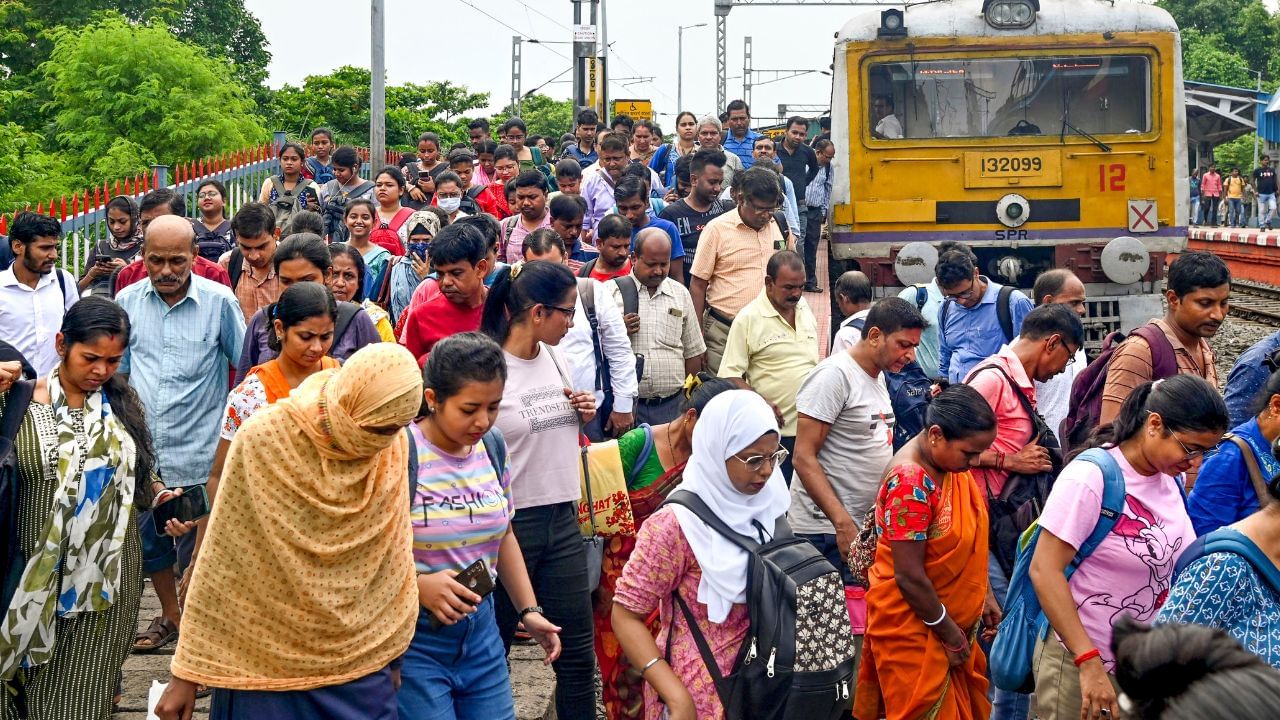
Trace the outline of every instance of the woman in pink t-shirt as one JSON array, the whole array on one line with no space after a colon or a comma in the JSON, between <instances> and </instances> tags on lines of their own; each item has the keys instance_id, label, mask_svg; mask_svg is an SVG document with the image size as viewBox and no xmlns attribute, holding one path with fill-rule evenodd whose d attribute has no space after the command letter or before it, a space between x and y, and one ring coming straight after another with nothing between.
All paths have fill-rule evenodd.
<instances>
[{"instance_id":1,"label":"woman in pink t-shirt","mask_svg":"<svg viewBox=\"0 0 1280 720\"><path fill-rule=\"evenodd\" d=\"M1167 599L1176 558L1196 537L1186 509L1182 475L1215 450L1228 426L1227 408L1217 390L1198 376L1179 375L1138 386L1125 401L1114 423L1095 432L1092 445L1104 447L1119 466L1125 483L1125 507L1111 532L1068 580L1063 573L1099 520L1103 490L1103 472L1093 463L1077 460L1069 463L1058 477L1039 520L1042 531L1030 569L1032 582L1055 635L1038 642L1033 662L1037 708L1041 720L1119 717L1112 651L1112 623L1124 616L1147 622Z\"/></svg>"}]
</instances>

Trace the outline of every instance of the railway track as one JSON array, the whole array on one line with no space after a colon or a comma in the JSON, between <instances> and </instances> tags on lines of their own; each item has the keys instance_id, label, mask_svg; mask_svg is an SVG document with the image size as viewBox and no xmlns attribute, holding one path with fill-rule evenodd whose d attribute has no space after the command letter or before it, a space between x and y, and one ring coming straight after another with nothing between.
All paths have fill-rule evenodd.
<instances>
[{"instance_id":1,"label":"railway track","mask_svg":"<svg viewBox=\"0 0 1280 720\"><path fill-rule=\"evenodd\" d=\"M1260 285L1233 279L1230 310L1232 315L1245 319L1263 322L1271 325L1280 326L1280 288Z\"/></svg>"}]
</instances>

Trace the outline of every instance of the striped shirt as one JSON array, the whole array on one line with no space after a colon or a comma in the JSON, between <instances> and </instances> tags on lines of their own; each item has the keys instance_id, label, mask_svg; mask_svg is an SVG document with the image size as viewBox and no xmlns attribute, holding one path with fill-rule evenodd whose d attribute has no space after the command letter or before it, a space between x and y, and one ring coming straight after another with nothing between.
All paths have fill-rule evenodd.
<instances>
[{"instance_id":1,"label":"striped shirt","mask_svg":"<svg viewBox=\"0 0 1280 720\"><path fill-rule=\"evenodd\" d=\"M450 569L460 571L480 558L484 558L491 575L495 576L500 543L508 528L513 509L510 487L509 467L504 469L499 480L482 441L473 446L465 457L450 455L429 442L415 422L409 426L417 452L418 476L411 503L411 521L413 532L413 552L417 569L422 572L437 572Z\"/></svg>"}]
</instances>

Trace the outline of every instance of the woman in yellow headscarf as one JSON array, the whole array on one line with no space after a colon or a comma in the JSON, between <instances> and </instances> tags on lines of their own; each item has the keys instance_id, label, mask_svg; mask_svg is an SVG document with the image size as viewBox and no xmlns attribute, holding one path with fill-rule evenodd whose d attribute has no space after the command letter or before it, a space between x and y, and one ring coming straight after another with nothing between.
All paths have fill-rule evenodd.
<instances>
[{"instance_id":1,"label":"woman in yellow headscarf","mask_svg":"<svg viewBox=\"0 0 1280 720\"><path fill-rule=\"evenodd\" d=\"M156 709L161 720L189 718L197 683L214 688L210 717L220 720L312 717L339 720L396 718L397 708L390 664L410 645L418 613L409 514L406 437L402 431L419 410L423 386L414 357L401 346L382 343L361 348L341 369L317 372L284 399L258 412L241 427L232 444L186 607L183 629L172 666L173 679Z\"/></svg>"}]
</instances>

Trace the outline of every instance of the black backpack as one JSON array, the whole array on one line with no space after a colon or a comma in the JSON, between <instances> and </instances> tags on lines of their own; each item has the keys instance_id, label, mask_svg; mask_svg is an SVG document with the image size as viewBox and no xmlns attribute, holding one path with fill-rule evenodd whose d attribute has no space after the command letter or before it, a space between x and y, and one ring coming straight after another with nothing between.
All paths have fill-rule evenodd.
<instances>
[{"instance_id":1,"label":"black backpack","mask_svg":"<svg viewBox=\"0 0 1280 720\"><path fill-rule=\"evenodd\" d=\"M0 550L4 565L0 567L0 608L7 609L21 578L26 562L18 536L18 517L21 493L21 482L15 443L17 434L33 395L35 381L18 380L8 391L0 424Z\"/></svg>"},{"instance_id":2,"label":"black backpack","mask_svg":"<svg viewBox=\"0 0 1280 720\"><path fill-rule=\"evenodd\" d=\"M989 522L989 548L1007 577L1012 577L1020 538L1026 529L1039 517L1057 476L1063 466L1059 443L1055 435L1022 391L1004 369L996 365L981 365L973 370L966 379L967 384L980 373L987 370L994 370L1000 374L1017 397L1021 406L1032 420L1032 432L1025 444L1037 443L1048 451L1052 467L1052 471L1027 474L1009 472L998 496L992 496L989 486L984 488L988 498Z\"/></svg>"},{"instance_id":3,"label":"black backpack","mask_svg":"<svg viewBox=\"0 0 1280 720\"><path fill-rule=\"evenodd\" d=\"M197 255L216 263L223 254L235 248L236 243L235 234L229 221L225 220L215 229L209 230L200 220L196 219L191 221L196 234Z\"/></svg>"},{"instance_id":4,"label":"black backpack","mask_svg":"<svg viewBox=\"0 0 1280 720\"><path fill-rule=\"evenodd\" d=\"M734 532L695 494L677 489L665 502L685 506L708 526L749 553L747 593L750 621L748 635L729 675L724 677L689 608L677 591L673 593L674 607L678 607L706 665L724 707L726 720L783 720L788 719L829 720L848 715L851 704L855 649L841 575L812 543L794 536L783 514L777 521L770 540L764 527L755 524L760 541Z\"/></svg>"}]
</instances>

